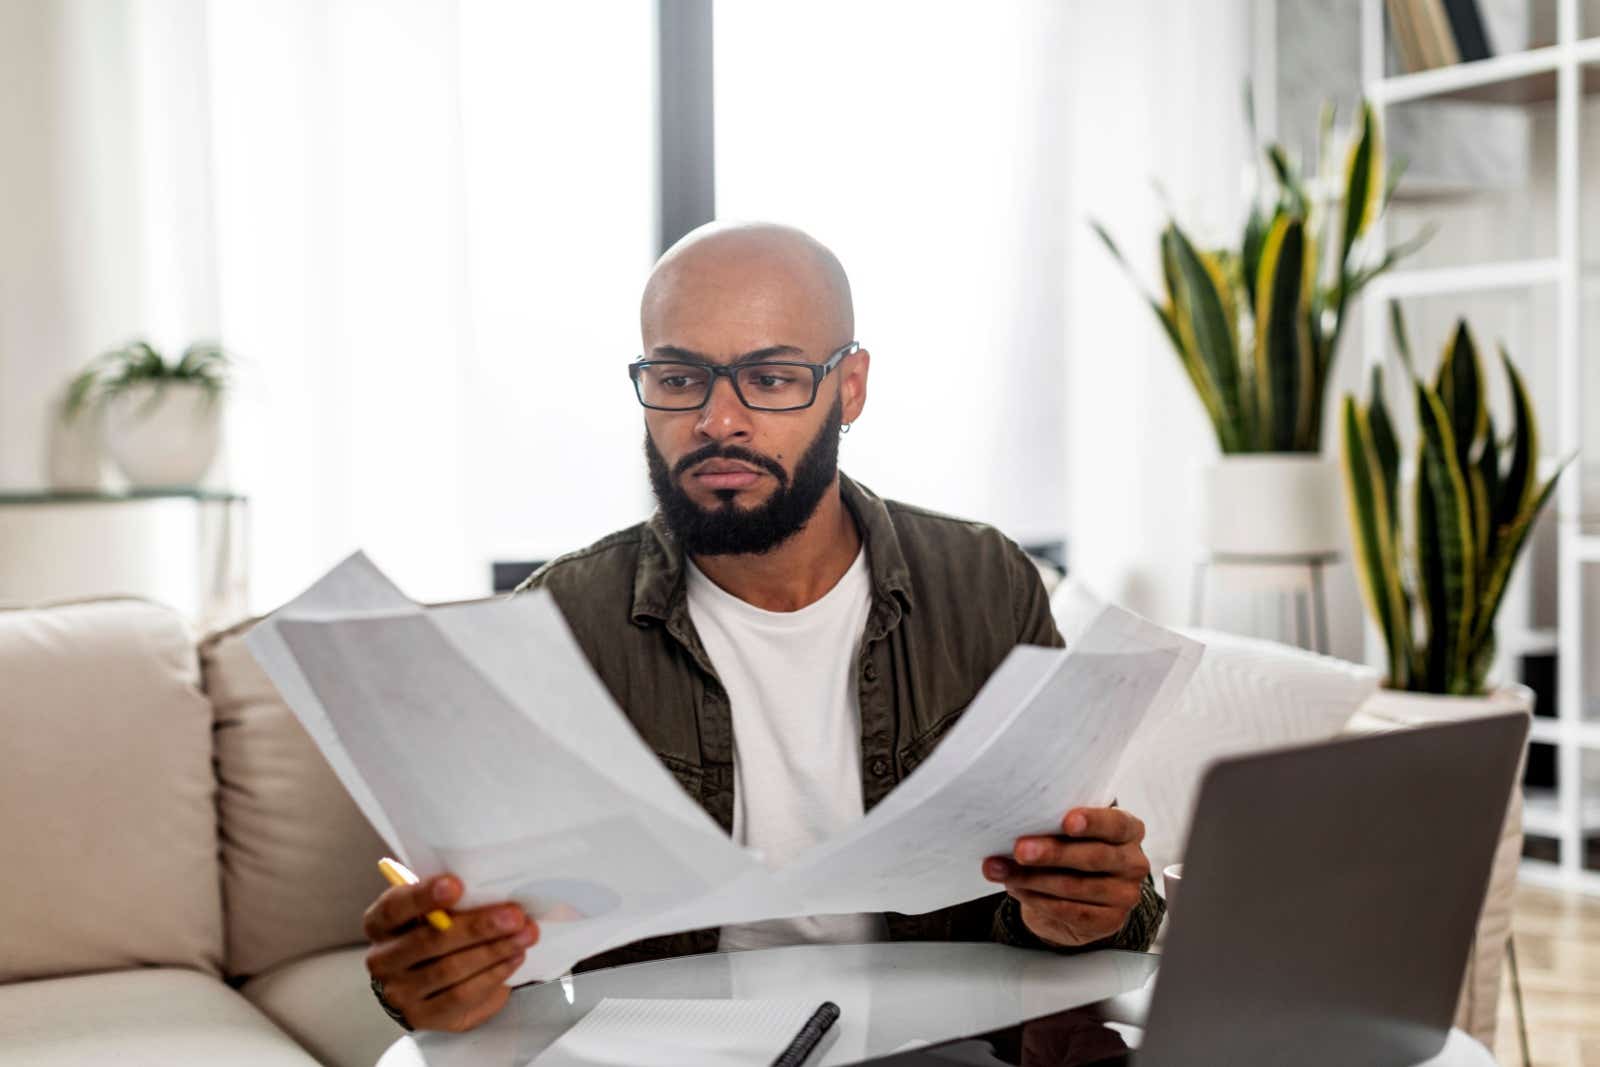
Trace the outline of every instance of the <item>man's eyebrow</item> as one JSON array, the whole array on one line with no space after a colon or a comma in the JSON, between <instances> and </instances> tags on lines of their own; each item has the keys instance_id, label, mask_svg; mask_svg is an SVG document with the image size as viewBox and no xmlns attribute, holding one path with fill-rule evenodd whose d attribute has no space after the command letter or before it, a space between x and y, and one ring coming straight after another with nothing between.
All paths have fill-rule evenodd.
<instances>
[{"instance_id":1,"label":"man's eyebrow","mask_svg":"<svg viewBox=\"0 0 1600 1067\"><path fill-rule=\"evenodd\" d=\"M803 356L805 351L795 346L780 344L759 349L742 354L730 361L730 365L737 365L783 357ZM652 350L651 357L657 359L673 359L711 364L716 362L703 354L671 345L659 345Z\"/></svg>"}]
</instances>

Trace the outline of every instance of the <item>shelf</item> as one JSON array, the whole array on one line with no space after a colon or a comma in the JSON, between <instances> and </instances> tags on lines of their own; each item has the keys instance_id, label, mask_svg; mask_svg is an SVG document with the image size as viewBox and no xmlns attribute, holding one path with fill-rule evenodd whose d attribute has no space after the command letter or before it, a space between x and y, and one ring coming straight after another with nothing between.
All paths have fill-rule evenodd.
<instances>
[{"instance_id":1,"label":"shelf","mask_svg":"<svg viewBox=\"0 0 1600 1067\"><path fill-rule=\"evenodd\" d=\"M1542 788L1526 788L1524 792L1524 808L1523 821L1524 833L1545 837L1560 838L1562 825L1558 794L1554 789ZM1600 796L1583 797L1580 813L1580 824L1584 835L1600 833Z\"/></svg>"},{"instance_id":2,"label":"shelf","mask_svg":"<svg viewBox=\"0 0 1600 1067\"><path fill-rule=\"evenodd\" d=\"M1574 537L1576 558L1581 562L1592 563L1600 562L1600 534L1592 533L1580 533Z\"/></svg>"},{"instance_id":3,"label":"shelf","mask_svg":"<svg viewBox=\"0 0 1600 1067\"><path fill-rule=\"evenodd\" d=\"M1569 871L1554 863L1523 857L1519 865L1518 879L1523 883L1558 890L1570 890L1600 896L1600 871L1582 869Z\"/></svg>"},{"instance_id":4,"label":"shelf","mask_svg":"<svg viewBox=\"0 0 1600 1067\"><path fill-rule=\"evenodd\" d=\"M1529 742L1555 745L1560 743L1562 732L1559 720L1552 717L1534 716L1530 725Z\"/></svg>"},{"instance_id":5,"label":"shelf","mask_svg":"<svg viewBox=\"0 0 1600 1067\"><path fill-rule=\"evenodd\" d=\"M24 506L97 503L112 503L172 499L187 499L203 502L233 503L245 501L247 497L230 491L196 487L192 488L146 489L132 489L120 492L103 491L21 490L0 490L0 506Z\"/></svg>"},{"instance_id":6,"label":"shelf","mask_svg":"<svg viewBox=\"0 0 1600 1067\"><path fill-rule=\"evenodd\" d=\"M1564 48L1557 45L1381 79L1370 92L1374 103L1389 105L1408 102L1441 100L1521 106L1541 105L1557 99L1558 71L1564 56ZM1600 60L1600 38L1580 41L1573 50L1578 63ZM1600 70L1585 68L1582 73L1582 90L1585 95L1600 93Z\"/></svg>"},{"instance_id":7,"label":"shelf","mask_svg":"<svg viewBox=\"0 0 1600 1067\"><path fill-rule=\"evenodd\" d=\"M1369 286L1380 299L1390 300L1400 298L1503 289L1513 289L1558 282L1561 271L1561 261L1554 257L1456 267L1395 271L1375 278Z\"/></svg>"},{"instance_id":8,"label":"shelf","mask_svg":"<svg viewBox=\"0 0 1600 1067\"><path fill-rule=\"evenodd\" d=\"M1547 655L1558 653L1559 648L1559 631L1553 628L1536 628L1507 632L1497 636L1497 651L1508 656Z\"/></svg>"}]
</instances>

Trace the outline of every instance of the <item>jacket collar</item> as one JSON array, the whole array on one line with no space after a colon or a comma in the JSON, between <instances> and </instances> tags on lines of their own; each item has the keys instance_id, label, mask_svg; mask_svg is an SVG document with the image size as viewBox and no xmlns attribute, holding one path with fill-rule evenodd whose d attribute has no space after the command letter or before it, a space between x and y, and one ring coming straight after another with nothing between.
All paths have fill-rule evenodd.
<instances>
[{"instance_id":1,"label":"jacket collar","mask_svg":"<svg viewBox=\"0 0 1600 1067\"><path fill-rule=\"evenodd\" d=\"M912 607L909 571L893 521L884 500L839 472L840 494L856 522L867 552L875 599L892 607L897 621L899 610L910 611ZM666 621L685 608L685 553L658 510L645 525L635 575L631 619L642 626L652 620Z\"/></svg>"}]
</instances>

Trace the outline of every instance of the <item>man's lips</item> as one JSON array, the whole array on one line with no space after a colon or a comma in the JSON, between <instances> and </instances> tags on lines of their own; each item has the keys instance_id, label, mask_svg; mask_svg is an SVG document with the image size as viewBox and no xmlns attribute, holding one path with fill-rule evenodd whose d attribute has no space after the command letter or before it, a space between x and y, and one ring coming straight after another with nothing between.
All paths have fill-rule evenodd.
<instances>
[{"instance_id":1,"label":"man's lips","mask_svg":"<svg viewBox=\"0 0 1600 1067\"><path fill-rule=\"evenodd\" d=\"M690 473L697 484L713 490L741 489L750 487L760 480L764 473L738 464L713 462L704 464Z\"/></svg>"}]
</instances>

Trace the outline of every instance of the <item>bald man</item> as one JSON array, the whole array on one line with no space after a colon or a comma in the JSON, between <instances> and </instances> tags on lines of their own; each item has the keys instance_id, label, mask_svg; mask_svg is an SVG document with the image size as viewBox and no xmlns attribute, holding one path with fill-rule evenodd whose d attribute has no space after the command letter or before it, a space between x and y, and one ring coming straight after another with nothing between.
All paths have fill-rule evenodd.
<instances>
[{"instance_id":1,"label":"bald man","mask_svg":"<svg viewBox=\"0 0 1600 1067\"><path fill-rule=\"evenodd\" d=\"M1062 646L1037 572L1017 546L992 528L881 499L838 472L839 439L865 410L871 356L856 341L850 283L833 253L798 230L779 226L711 224L688 235L660 259L645 288L640 311L644 354L627 368L646 423L644 450L659 509L651 519L546 565L518 589L547 588L609 692L681 785L737 840L777 866L853 824L926 757L1015 644ZM682 954L810 942L855 942L884 939L989 940L1035 949L1147 948L1161 920L1137 817L1115 807L1064 812L1059 835L1019 837L1010 856L973 857L1000 893L923 915L871 914L802 917L650 938L583 962L580 969ZM444 875L384 893L367 912L368 967L381 1003L407 1027L465 1030L495 1015L508 998L505 982L538 936L537 924L511 903L462 912L448 933L419 921L429 909L455 905L463 890L456 877Z\"/></svg>"}]
</instances>

